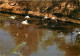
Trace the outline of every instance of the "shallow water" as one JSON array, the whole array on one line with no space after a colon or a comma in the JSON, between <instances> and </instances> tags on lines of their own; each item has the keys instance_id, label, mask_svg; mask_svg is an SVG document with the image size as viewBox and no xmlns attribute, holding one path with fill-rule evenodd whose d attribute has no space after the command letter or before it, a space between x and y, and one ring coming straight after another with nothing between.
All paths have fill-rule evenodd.
<instances>
[{"instance_id":1,"label":"shallow water","mask_svg":"<svg viewBox=\"0 0 80 56\"><path fill-rule=\"evenodd\" d=\"M21 23L19 22L23 21L23 17L21 16L16 15L17 18L14 20L13 20L9 18L11 15L4 14L0 14L0 56L21 56L19 55L26 56L80 56L80 43L79 39L80 41L79 37L80 39L79 35L75 34L75 32L80 30L80 25L72 24L68 24L68 23L63 25L62 23L61 25L56 27L52 27L49 25L44 25L40 19L36 18L27 19L29 20L27 21L31 24L28 26L21 25ZM15 52L17 53L13 53L13 51ZM27 44L24 44L25 43Z\"/></svg>"}]
</instances>

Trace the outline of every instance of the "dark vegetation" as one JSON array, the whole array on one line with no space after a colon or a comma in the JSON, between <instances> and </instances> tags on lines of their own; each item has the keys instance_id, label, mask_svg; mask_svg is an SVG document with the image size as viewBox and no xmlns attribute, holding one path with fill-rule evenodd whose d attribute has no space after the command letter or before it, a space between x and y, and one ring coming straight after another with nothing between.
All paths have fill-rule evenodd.
<instances>
[{"instance_id":1,"label":"dark vegetation","mask_svg":"<svg viewBox=\"0 0 80 56\"><path fill-rule=\"evenodd\" d=\"M69 17L75 19L80 19L80 9L78 8L79 9L74 9L74 10L70 12Z\"/></svg>"}]
</instances>

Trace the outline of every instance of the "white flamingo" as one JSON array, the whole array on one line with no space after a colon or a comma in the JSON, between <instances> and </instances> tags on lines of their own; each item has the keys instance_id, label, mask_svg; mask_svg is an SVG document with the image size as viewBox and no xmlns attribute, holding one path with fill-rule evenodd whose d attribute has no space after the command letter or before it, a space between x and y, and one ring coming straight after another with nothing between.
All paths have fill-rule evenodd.
<instances>
[{"instance_id":1,"label":"white flamingo","mask_svg":"<svg viewBox=\"0 0 80 56\"><path fill-rule=\"evenodd\" d=\"M51 20L55 20L57 23L57 19L54 17L52 17Z\"/></svg>"},{"instance_id":2,"label":"white flamingo","mask_svg":"<svg viewBox=\"0 0 80 56\"><path fill-rule=\"evenodd\" d=\"M46 19L50 17L46 16L44 18Z\"/></svg>"},{"instance_id":3,"label":"white flamingo","mask_svg":"<svg viewBox=\"0 0 80 56\"><path fill-rule=\"evenodd\" d=\"M24 25L29 25L29 22L28 24L27 20L23 21L20 23Z\"/></svg>"},{"instance_id":4,"label":"white flamingo","mask_svg":"<svg viewBox=\"0 0 80 56\"><path fill-rule=\"evenodd\" d=\"M80 34L80 32L78 30L76 34Z\"/></svg>"},{"instance_id":5,"label":"white flamingo","mask_svg":"<svg viewBox=\"0 0 80 56\"><path fill-rule=\"evenodd\" d=\"M10 16L10 18L15 19L17 17L15 16Z\"/></svg>"},{"instance_id":6,"label":"white flamingo","mask_svg":"<svg viewBox=\"0 0 80 56\"><path fill-rule=\"evenodd\" d=\"M53 17L50 19L54 20L57 18Z\"/></svg>"},{"instance_id":7,"label":"white flamingo","mask_svg":"<svg viewBox=\"0 0 80 56\"><path fill-rule=\"evenodd\" d=\"M29 18L31 17L27 15L26 17L25 15L25 18Z\"/></svg>"},{"instance_id":8,"label":"white flamingo","mask_svg":"<svg viewBox=\"0 0 80 56\"><path fill-rule=\"evenodd\" d=\"M50 17L46 16L41 20L49 19L48 18Z\"/></svg>"}]
</instances>

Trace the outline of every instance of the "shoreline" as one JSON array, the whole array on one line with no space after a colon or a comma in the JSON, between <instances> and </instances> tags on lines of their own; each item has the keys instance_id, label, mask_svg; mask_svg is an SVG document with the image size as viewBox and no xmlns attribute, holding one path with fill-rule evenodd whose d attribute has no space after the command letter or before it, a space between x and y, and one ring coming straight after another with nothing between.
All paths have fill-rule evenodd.
<instances>
[{"instance_id":1,"label":"shoreline","mask_svg":"<svg viewBox=\"0 0 80 56\"><path fill-rule=\"evenodd\" d=\"M73 23L80 24L80 20L76 20L71 18L65 17L63 17L63 19L59 17L55 16L57 15L49 14L49 18L53 17L57 18L55 19L63 22L69 22ZM44 16L48 16L48 14L44 13L40 13L39 11L33 12L35 11L28 11L28 14L27 15L29 15L33 17L39 18L43 18ZM26 13L25 14L21 14L10 12L0 11L0 13L9 14L13 14L17 15L26 16Z\"/></svg>"}]
</instances>

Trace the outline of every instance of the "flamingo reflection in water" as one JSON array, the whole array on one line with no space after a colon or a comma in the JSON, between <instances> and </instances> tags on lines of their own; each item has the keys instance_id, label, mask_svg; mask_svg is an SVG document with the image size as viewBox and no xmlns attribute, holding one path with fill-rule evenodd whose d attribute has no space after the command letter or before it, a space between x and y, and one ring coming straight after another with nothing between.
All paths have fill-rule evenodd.
<instances>
[{"instance_id":1,"label":"flamingo reflection in water","mask_svg":"<svg viewBox=\"0 0 80 56\"><path fill-rule=\"evenodd\" d=\"M65 43L68 44L73 45L77 45L78 41L79 39L80 41L80 34L79 29L75 28L73 32L69 33L66 37L65 35Z\"/></svg>"},{"instance_id":2,"label":"flamingo reflection in water","mask_svg":"<svg viewBox=\"0 0 80 56\"><path fill-rule=\"evenodd\" d=\"M78 40L80 40L80 32L78 31L76 31L71 34L73 34L72 39L73 44L76 45L77 45Z\"/></svg>"},{"instance_id":3,"label":"flamingo reflection in water","mask_svg":"<svg viewBox=\"0 0 80 56\"><path fill-rule=\"evenodd\" d=\"M80 40L80 32L79 31L75 31L78 32L75 34L77 34L76 38L76 42L79 40ZM77 44L78 43L76 43L76 44Z\"/></svg>"}]
</instances>

